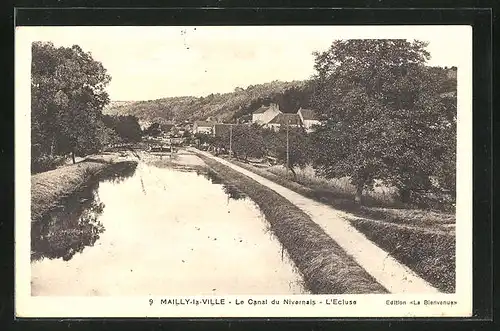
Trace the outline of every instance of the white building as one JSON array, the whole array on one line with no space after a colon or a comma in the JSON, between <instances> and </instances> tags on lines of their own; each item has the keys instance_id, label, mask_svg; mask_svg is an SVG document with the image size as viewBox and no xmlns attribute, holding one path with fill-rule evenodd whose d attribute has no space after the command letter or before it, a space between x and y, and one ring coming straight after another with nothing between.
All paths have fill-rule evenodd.
<instances>
[{"instance_id":1,"label":"white building","mask_svg":"<svg viewBox=\"0 0 500 331\"><path fill-rule=\"evenodd\" d=\"M314 125L318 125L321 123L317 118L316 114L313 110L300 108L297 113L297 114L300 118L302 124L306 132L310 132L314 130L313 127Z\"/></svg>"},{"instance_id":2,"label":"white building","mask_svg":"<svg viewBox=\"0 0 500 331\"><path fill-rule=\"evenodd\" d=\"M266 124L273 120L277 115L282 113L279 109L278 105L271 103L270 106L262 106L252 114L252 122L263 125L261 124Z\"/></svg>"},{"instance_id":3,"label":"white building","mask_svg":"<svg viewBox=\"0 0 500 331\"><path fill-rule=\"evenodd\" d=\"M293 113L280 113L274 117L271 121L264 126L271 129L275 130L273 131L278 131L282 126L284 127L288 126L290 128L297 128L302 126L300 118L297 114Z\"/></svg>"},{"instance_id":4,"label":"white building","mask_svg":"<svg viewBox=\"0 0 500 331\"><path fill-rule=\"evenodd\" d=\"M213 128L215 124L216 123L205 121L195 121L193 125L193 132L194 134L198 133L211 134L213 133Z\"/></svg>"}]
</instances>

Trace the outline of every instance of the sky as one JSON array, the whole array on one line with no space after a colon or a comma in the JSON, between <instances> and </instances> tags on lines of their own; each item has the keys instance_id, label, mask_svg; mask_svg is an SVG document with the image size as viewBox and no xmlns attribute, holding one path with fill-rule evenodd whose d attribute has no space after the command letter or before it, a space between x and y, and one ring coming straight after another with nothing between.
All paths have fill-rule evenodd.
<instances>
[{"instance_id":1,"label":"sky","mask_svg":"<svg viewBox=\"0 0 500 331\"><path fill-rule=\"evenodd\" d=\"M464 32L467 27L447 26L256 26L243 27L201 26L182 27L178 26L153 27L21 27L16 29L16 37L21 36L27 41L51 41L57 46L69 46L77 44L84 50L91 52L93 58L103 64L112 78L107 90L112 101L145 100L176 96L205 96L211 93L224 93L232 91L236 88L278 80L286 81L307 79L314 74L314 60L313 51L326 51L334 39L365 38L399 38L429 41L428 51L432 54L428 65L458 66L464 39Z\"/></svg>"}]
</instances>

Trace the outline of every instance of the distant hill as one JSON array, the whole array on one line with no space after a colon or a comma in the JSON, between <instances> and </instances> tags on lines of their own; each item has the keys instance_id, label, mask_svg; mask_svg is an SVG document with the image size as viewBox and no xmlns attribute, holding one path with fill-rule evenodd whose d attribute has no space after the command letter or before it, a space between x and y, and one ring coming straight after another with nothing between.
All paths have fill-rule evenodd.
<instances>
[{"instance_id":1,"label":"distant hill","mask_svg":"<svg viewBox=\"0 0 500 331\"><path fill-rule=\"evenodd\" d=\"M305 107L309 106L310 88L309 81L298 81L288 82L274 81L269 83L250 86L246 89L236 88L234 92L221 94L211 94L205 97L173 97L147 101L113 101L105 108L103 112L110 115L134 115L142 121L153 122L182 121L187 120L191 121L205 119L210 117L224 121L235 119L250 119L251 113L262 105L272 102L278 103L284 112L295 112L300 106Z\"/></svg>"},{"instance_id":2,"label":"distant hill","mask_svg":"<svg viewBox=\"0 0 500 331\"><path fill-rule=\"evenodd\" d=\"M185 121L204 120L208 118L224 121L231 121L236 119L245 120L251 120L251 113L263 105L267 105L272 102L279 104L280 108L283 112L295 112L301 107L305 108L314 107L311 103L312 87L311 81L294 81L290 82L274 81L269 83L254 85L245 88L236 88L234 92L221 94L211 94L205 97L195 97L189 96L164 98L146 101L113 101L105 108L103 112L110 115L134 115L145 125L154 122L162 123L174 121ZM457 68L428 67L430 71L438 72L443 70L447 72L447 80L443 85L440 94L456 97Z\"/></svg>"},{"instance_id":3,"label":"distant hill","mask_svg":"<svg viewBox=\"0 0 500 331\"><path fill-rule=\"evenodd\" d=\"M107 108L113 108L117 107L126 106L126 105L134 103L136 101L110 101L110 102L107 106Z\"/></svg>"}]
</instances>

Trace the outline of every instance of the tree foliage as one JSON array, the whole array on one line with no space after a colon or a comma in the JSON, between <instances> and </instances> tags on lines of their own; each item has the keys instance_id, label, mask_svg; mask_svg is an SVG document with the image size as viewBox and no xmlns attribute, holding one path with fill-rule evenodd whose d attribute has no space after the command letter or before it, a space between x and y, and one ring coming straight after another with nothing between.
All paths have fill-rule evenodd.
<instances>
[{"instance_id":1,"label":"tree foliage","mask_svg":"<svg viewBox=\"0 0 500 331\"><path fill-rule=\"evenodd\" d=\"M288 166L291 171L295 175L294 167L303 167L311 163L311 155L313 155L314 146L312 146L310 137L302 128L290 127L289 126L288 131L286 127L282 127L277 132L270 130L264 130L263 134L267 149L269 154L277 158L278 162L287 165L287 153L288 155ZM287 142L287 135L288 137L288 145ZM287 151L287 144L288 146L288 154Z\"/></svg>"},{"instance_id":2,"label":"tree foliage","mask_svg":"<svg viewBox=\"0 0 500 331\"><path fill-rule=\"evenodd\" d=\"M254 158L262 158L266 153L266 143L262 134L262 129L256 125L240 124L236 124L229 128L229 127L215 136L210 135L209 139L205 141L217 148L222 148L228 151L231 149L236 157L247 161L249 157Z\"/></svg>"},{"instance_id":3,"label":"tree foliage","mask_svg":"<svg viewBox=\"0 0 500 331\"><path fill-rule=\"evenodd\" d=\"M259 158L265 155L265 143L263 138L260 132L260 128L256 126L252 125L237 125L233 127L232 138L232 150L238 158L240 157L246 160L250 157Z\"/></svg>"},{"instance_id":4,"label":"tree foliage","mask_svg":"<svg viewBox=\"0 0 500 331\"><path fill-rule=\"evenodd\" d=\"M109 101L108 95L105 88L111 79L100 62L95 61L89 53L85 52L78 46L56 48L52 43L33 42L32 47L31 109L32 131L32 160L43 155L65 154L72 152L75 156L97 151L109 137L110 131L106 129L102 121L102 109Z\"/></svg>"},{"instance_id":5,"label":"tree foliage","mask_svg":"<svg viewBox=\"0 0 500 331\"><path fill-rule=\"evenodd\" d=\"M454 171L454 164L449 158L454 152L454 132L456 125L456 99L445 100L442 96L442 85L449 80L446 71L433 69L424 65L430 57L424 42L416 41L378 39L374 40L336 40L327 51L315 54L315 67L317 71L314 102L324 123L313 135L318 154L315 160L320 172L329 177L349 176L358 189L357 200L361 197L362 190L373 185L375 179L381 179L399 188L403 200L408 200L411 193L432 189L431 176L435 175L437 164L446 167L444 178ZM450 179L446 185L452 184Z\"/></svg>"},{"instance_id":6,"label":"tree foliage","mask_svg":"<svg viewBox=\"0 0 500 331\"><path fill-rule=\"evenodd\" d=\"M137 142L141 140L142 136L142 131L137 118L134 116L116 116L104 115L103 120L104 124L109 128L111 128L122 141L127 142Z\"/></svg>"},{"instance_id":7,"label":"tree foliage","mask_svg":"<svg viewBox=\"0 0 500 331\"><path fill-rule=\"evenodd\" d=\"M144 134L155 137L161 134L161 131L160 124L156 122L154 123L153 123L148 127L144 130Z\"/></svg>"}]
</instances>

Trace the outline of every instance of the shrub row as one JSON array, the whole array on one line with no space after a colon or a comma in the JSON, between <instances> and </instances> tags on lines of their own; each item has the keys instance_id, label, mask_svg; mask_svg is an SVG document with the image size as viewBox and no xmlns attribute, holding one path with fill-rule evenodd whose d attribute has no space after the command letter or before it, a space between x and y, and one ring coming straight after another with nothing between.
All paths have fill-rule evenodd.
<instances>
[{"instance_id":1,"label":"shrub row","mask_svg":"<svg viewBox=\"0 0 500 331\"><path fill-rule=\"evenodd\" d=\"M31 163L31 173L34 174L46 171L52 170L64 164L66 158L62 156L52 155L44 155L37 157L32 158Z\"/></svg>"}]
</instances>

